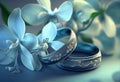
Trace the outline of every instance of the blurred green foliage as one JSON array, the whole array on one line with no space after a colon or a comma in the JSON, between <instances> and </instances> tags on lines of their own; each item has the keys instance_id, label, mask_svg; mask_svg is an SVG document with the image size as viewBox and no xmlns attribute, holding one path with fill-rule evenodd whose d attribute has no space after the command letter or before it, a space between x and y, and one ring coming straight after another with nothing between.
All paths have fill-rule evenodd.
<instances>
[{"instance_id":1,"label":"blurred green foliage","mask_svg":"<svg viewBox=\"0 0 120 82\"><path fill-rule=\"evenodd\" d=\"M6 23L4 24L7 24L8 16L9 16L11 12L5 4L3 4L0 0L0 5L2 17L4 22Z\"/></svg>"}]
</instances>

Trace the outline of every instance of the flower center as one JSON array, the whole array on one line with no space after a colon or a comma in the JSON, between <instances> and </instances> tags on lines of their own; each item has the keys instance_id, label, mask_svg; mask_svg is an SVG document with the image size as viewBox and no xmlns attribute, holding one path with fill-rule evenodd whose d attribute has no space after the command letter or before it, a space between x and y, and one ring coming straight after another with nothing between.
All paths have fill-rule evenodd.
<instances>
[{"instance_id":1,"label":"flower center","mask_svg":"<svg viewBox=\"0 0 120 82\"><path fill-rule=\"evenodd\" d=\"M10 44L9 49L12 49L18 47L19 43L19 40L16 40L16 42L14 42L10 40L6 40L6 43Z\"/></svg>"},{"instance_id":2,"label":"flower center","mask_svg":"<svg viewBox=\"0 0 120 82\"><path fill-rule=\"evenodd\" d=\"M48 49L48 44L49 38L47 38L43 40L42 45L43 49Z\"/></svg>"},{"instance_id":3,"label":"flower center","mask_svg":"<svg viewBox=\"0 0 120 82\"><path fill-rule=\"evenodd\" d=\"M48 43L49 39L50 38L47 38L43 40L43 43Z\"/></svg>"},{"instance_id":4,"label":"flower center","mask_svg":"<svg viewBox=\"0 0 120 82\"><path fill-rule=\"evenodd\" d=\"M50 11L48 12L52 17L57 11L58 13L58 9L56 8L55 7L54 11Z\"/></svg>"}]
</instances>

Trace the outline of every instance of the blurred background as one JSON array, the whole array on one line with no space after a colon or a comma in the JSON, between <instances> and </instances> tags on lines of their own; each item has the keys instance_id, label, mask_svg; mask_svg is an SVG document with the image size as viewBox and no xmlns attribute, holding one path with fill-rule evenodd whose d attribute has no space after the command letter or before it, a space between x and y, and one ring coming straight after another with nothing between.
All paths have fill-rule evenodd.
<instances>
[{"instance_id":1,"label":"blurred background","mask_svg":"<svg viewBox=\"0 0 120 82\"><path fill-rule=\"evenodd\" d=\"M3 82L27 82L25 81L34 82L120 82L120 57L118 57L118 54L114 54L113 56L109 56L103 57L102 62L99 68L95 69L95 70L84 72L76 72L66 71L59 69L56 65L46 66L44 67L46 68L39 72L34 72L30 71L21 65L21 67L23 70L23 72L19 74L15 74L9 73L6 69L5 71L4 67L0 66L0 81ZM13 9L18 7L22 8L25 4L32 3L37 3L37 1L35 0L0 0L3 3L12 11ZM53 10L55 7L59 7L60 4L66 0L51 0L52 8ZM39 27L40 26L33 27L29 26L28 28L27 26L27 32L31 32L32 33L37 34ZM1 10L0 12L0 24L4 24L3 20L2 19ZM119 32L118 33L119 35Z\"/></svg>"}]
</instances>

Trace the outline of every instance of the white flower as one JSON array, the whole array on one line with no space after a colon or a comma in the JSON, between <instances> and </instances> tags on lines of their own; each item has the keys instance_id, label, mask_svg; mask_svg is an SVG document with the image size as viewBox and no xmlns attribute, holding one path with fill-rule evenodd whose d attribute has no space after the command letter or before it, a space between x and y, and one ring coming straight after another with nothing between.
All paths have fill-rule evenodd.
<instances>
[{"instance_id":1,"label":"white flower","mask_svg":"<svg viewBox=\"0 0 120 82\"><path fill-rule=\"evenodd\" d=\"M37 70L41 69L41 64L37 59L35 55L32 55L30 51L35 48L38 43L38 41L37 37L33 34L29 33L25 33L25 24L21 16L21 10L19 8L15 8L17 9L14 9L12 13L10 15L8 19L8 27L4 25L1 25L0 28L0 64L5 65L6 65L10 64L14 62L14 66L13 67L9 67L9 71L19 71L17 70L18 68L18 62L17 60L20 54L20 56L21 60L24 66L31 70Z\"/></svg>"},{"instance_id":2,"label":"white flower","mask_svg":"<svg viewBox=\"0 0 120 82\"><path fill-rule=\"evenodd\" d=\"M40 42L40 46L41 45L47 49L49 47L48 44L50 44L53 49L56 50L60 49L60 48L65 44L59 41L54 41L55 38L57 34L57 28L55 24L51 22L48 23L48 24L43 27L42 32L42 33L38 35L38 38Z\"/></svg>"},{"instance_id":3,"label":"white flower","mask_svg":"<svg viewBox=\"0 0 120 82\"><path fill-rule=\"evenodd\" d=\"M50 21L55 22L66 22L70 20L73 10L73 9L72 5L70 1L66 1L62 4L61 4L59 8L55 8L52 12L51 7L51 5L50 0L38 0L36 1L40 4L29 4L25 5L22 9L22 15L25 21L31 25L37 25L44 24Z\"/></svg>"},{"instance_id":4,"label":"white flower","mask_svg":"<svg viewBox=\"0 0 120 82\"><path fill-rule=\"evenodd\" d=\"M94 8L99 11L99 10L103 10L104 12L104 13L100 15L100 16L96 18L90 28L83 32L84 33L88 35L92 38L93 38L93 43L99 47L102 51L108 54L114 54L116 41L116 32L117 34L116 29L116 25L113 19L113 16L111 16L115 13L117 12L111 12L110 11L111 6L115 4L116 3L112 0L86 0L90 3L91 3ZM117 16L115 15L114 15L115 17ZM94 33L95 35L92 34ZM110 14L112 13L112 15ZM94 30L91 30L92 29Z\"/></svg>"}]
</instances>

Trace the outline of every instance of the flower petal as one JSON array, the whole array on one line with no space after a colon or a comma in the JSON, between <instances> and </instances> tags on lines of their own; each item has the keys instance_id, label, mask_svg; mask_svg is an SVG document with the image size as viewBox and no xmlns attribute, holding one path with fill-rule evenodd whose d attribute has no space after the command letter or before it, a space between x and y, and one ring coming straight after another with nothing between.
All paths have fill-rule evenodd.
<instances>
[{"instance_id":1,"label":"flower petal","mask_svg":"<svg viewBox=\"0 0 120 82\"><path fill-rule=\"evenodd\" d=\"M79 1L81 0L73 0L72 4L73 2L73 6L76 13L77 12L81 10L88 9L92 9L90 8L94 9L93 8L87 1L83 0Z\"/></svg>"},{"instance_id":2,"label":"flower petal","mask_svg":"<svg viewBox=\"0 0 120 82\"><path fill-rule=\"evenodd\" d=\"M29 50L36 48L37 43L38 45L38 40L36 36L35 35L30 33L26 33L24 37L21 41L24 46Z\"/></svg>"},{"instance_id":3,"label":"flower petal","mask_svg":"<svg viewBox=\"0 0 120 82\"><path fill-rule=\"evenodd\" d=\"M59 49L65 44L59 41L54 41L51 43L51 47L55 50L57 51Z\"/></svg>"},{"instance_id":4,"label":"flower petal","mask_svg":"<svg viewBox=\"0 0 120 82\"><path fill-rule=\"evenodd\" d=\"M23 37L25 33L25 24L21 16L21 10L18 8L14 9L14 10L10 15L8 19L8 27L13 30L13 32L17 33L16 34L20 39L23 38Z\"/></svg>"},{"instance_id":5,"label":"flower petal","mask_svg":"<svg viewBox=\"0 0 120 82\"><path fill-rule=\"evenodd\" d=\"M78 23L82 23L87 21L90 17L93 12L95 12L94 8L87 2L84 0L80 1L78 0L74 0L73 3L74 11L75 15L74 16Z\"/></svg>"},{"instance_id":6,"label":"flower petal","mask_svg":"<svg viewBox=\"0 0 120 82\"><path fill-rule=\"evenodd\" d=\"M18 54L17 50L13 49L9 50L5 50L7 51L0 50L0 64L3 65L7 65L13 62L14 62L15 59L17 54Z\"/></svg>"},{"instance_id":7,"label":"flower petal","mask_svg":"<svg viewBox=\"0 0 120 82\"><path fill-rule=\"evenodd\" d=\"M92 13L96 12L95 11L94 9L86 9L82 10L78 13L76 15L78 25L79 23L83 23L89 20Z\"/></svg>"},{"instance_id":8,"label":"flower petal","mask_svg":"<svg viewBox=\"0 0 120 82\"><path fill-rule=\"evenodd\" d=\"M64 23L65 20L65 22L69 21L72 15L73 11L72 3L70 1L66 1L58 8L58 12L55 13L55 15L59 18L57 19L61 19Z\"/></svg>"},{"instance_id":9,"label":"flower petal","mask_svg":"<svg viewBox=\"0 0 120 82\"><path fill-rule=\"evenodd\" d=\"M120 27L120 13L119 15L120 11L120 1L119 0L115 0L114 2L110 4L106 10L107 14L113 19L116 24Z\"/></svg>"},{"instance_id":10,"label":"flower petal","mask_svg":"<svg viewBox=\"0 0 120 82\"><path fill-rule=\"evenodd\" d=\"M39 34L37 37L41 43L42 41L43 43L42 35L43 34Z\"/></svg>"},{"instance_id":11,"label":"flower petal","mask_svg":"<svg viewBox=\"0 0 120 82\"><path fill-rule=\"evenodd\" d=\"M120 47L120 37L116 37L115 40L116 38L115 42L115 46L114 53L115 55L119 55L120 57L120 49L119 51Z\"/></svg>"},{"instance_id":12,"label":"flower petal","mask_svg":"<svg viewBox=\"0 0 120 82\"><path fill-rule=\"evenodd\" d=\"M49 22L42 30L42 39L49 39L48 42L52 42L55 38L57 34L57 29L56 25L52 22Z\"/></svg>"},{"instance_id":13,"label":"flower petal","mask_svg":"<svg viewBox=\"0 0 120 82\"><path fill-rule=\"evenodd\" d=\"M87 2L91 4L91 6L92 6L97 10L101 9L100 8L100 5L98 1L99 0L86 0Z\"/></svg>"},{"instance_id":14,"label":"flower petal","mask_svg":"<svg viewBox=\"0 0 120 82\"><path fill-rule=\"evenodd\" d=\"M116 1L114 0L98 0L98 4L99 3L101 8L106 9L112 1Z\"/></svg>"},{"instance_id":15,"label":"flower petal","mask_svg":"<svg viewBox=\"0 0 120 82\"><path fill-rule=\"evenodd\" d=\"M42 8L39 4L29 4L25 5L22 9L22 15L25 21L31 25L39 25L48 21L47 18L48 20L48 14L46 10Z\"/></svg>"},{"instance_id":16,"label":"flower petal","mask_svg":"<svg viewBox=\"0 0 120 82\"><path fill-rule=\"evenodd\" d=\"M92 38L93 43L100 49L103 50L104 48L101 42L101 41L96 38Z\"/></svg>"},{"instance_id":17,"label":"flower petal","mask_svg":"<svg viewBox=\"0 0 120 82\"><path fill-rule=\"evenodd\" d=\"M106 14L105 14L101 17L100 15L100 21L102 24L103 29L105 33L108 37L114 37L116 34L116 26L114 22L111 18L111 17Z\"/></svg>"},{"instance_id":18,"label":"flower petal","mask_svg":"<svg viewBox=\"0 0 120 82\"><path fill-rule=\"evenodd\" d=\"M6 44L6 40L16 41L16 38L14 34L9 30L7 26L3 25L0 25L0 48L2 49L7 48L11 45L7 43Z\"/></svg>"},{"instance_id":19,"label":"flower petal","mask_svg":"<svg viewBox=\"0 0 120 82\"><path fill-rule=\"evenodd\" d=\"M49 11L51 11L51 5L50 0L37 0L38 3L44 8Z\"/></svg>"},{"instance_id":20,"label":"flower petal","mask_svg":"<svg viewBox=\"0 0 120 82\"><path fill-rule=\"evenodd\" d=\"M101 43L103 47L101 48L103 49L99 48L102 50L106 53L109 54L113 54L115 46L115 37L108 37L102 30L100 34L100 35L95 38L98 39ZM98 43L97 45L99 46Z\"/></svg>"},{"instance_id":21,"label":"flower petal","mask_svg":"<svg viewBox=\"0 0 120 82\"><path fill-rule=\"evenodd\" d=\"M29 69L32 70L40 70L42 67L42 65L36 56L38 55L34 55L29 52L23 45L20 45L21 49L21 60L24 66Z\"/></svg>"}]
</instances>

